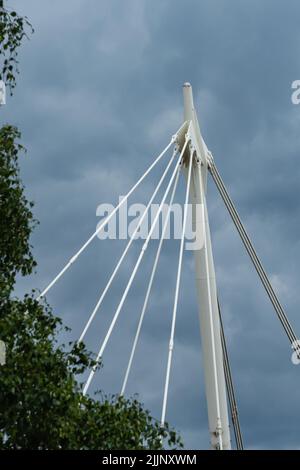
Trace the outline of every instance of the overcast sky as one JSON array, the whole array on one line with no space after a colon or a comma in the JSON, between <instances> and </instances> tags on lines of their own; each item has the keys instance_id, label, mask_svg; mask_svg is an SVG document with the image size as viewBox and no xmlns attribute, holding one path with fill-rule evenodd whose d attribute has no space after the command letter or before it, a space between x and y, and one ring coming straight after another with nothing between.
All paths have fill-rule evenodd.
<instances>
[{"instance_id":1,"label":"overcast sky","mask_svg":"<svg viewBox=\"0 0 300 470\"><path fill-rule=\"evenodd\" d=\"M300 335L299 294L300 140L299 131L300 107L291 103L291 83L300 77L299 49L300 41L299 19L300 5L298 0L58 0L6 0L8 4L29 17L36 31L20 52L20 76L15 94L1 111L1 120L19 126L28 153L22 162L22 174L28 196L35 201L35 217L41 221L32 238L39 271L31 279L19 281L18 290L20 294L33 288L43 289L96 228L96 205L105 202L117 203L119 195L125 194L149 165L182 122L182 83L192 82L195 101L204 137L277 292L296 331ZM290 346L213 184L209 179L208 202L219 293L246 448L300 448L299 428L300 416L299 394L300 368L292 365ZM186 252L184 258L167 419L182 435L187 449L206 449L209 444L192 252ZM128 396L138 393L140 399L156 418L160 418L179 243L166 242L128 386ZM71 338L77 338L127 242L96 240L46 297L54 309L72 329ZM90 392L100 388L107 393L119 393L157 244L153 243L146 256L103 357L104 367L95 377ZM87 337L87 346L96 353L104 336L141 247L137 241ZM163 166L151 175L132 201L145 202L151 196ZM184 182L182 177L178 200L183 200Z\"/></svg>"}]
</instances>

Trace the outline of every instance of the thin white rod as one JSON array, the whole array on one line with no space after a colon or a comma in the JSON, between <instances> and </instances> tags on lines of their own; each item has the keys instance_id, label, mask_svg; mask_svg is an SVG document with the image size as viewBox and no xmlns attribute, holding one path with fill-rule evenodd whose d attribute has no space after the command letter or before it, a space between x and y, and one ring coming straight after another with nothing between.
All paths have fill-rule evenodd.
<instances>
[{"instance_id":1,"label":"thin white rod","mask_svg":"<svg viewBox=\"0 0 300 470\"><path fill-rule=\"evenodd\" d=\"M104 351L112 332L126 298L132 283L134 279L138 269L148 245L150 239L153 232L166 198L169 192L177 171L186 147L188 142L188 138L186 138L185 143L179 157L165 193L161 202L158 210L146 240L142 248L141 252L134 268L131 275L128 283L125 289L122 297L114 316L108 331L101 347L98 353L96 360L98 362ZM85 395L94 376L96 369L96 365L91 371L88 378L83 390L83 395Z\"/></svg>"},{"instance_id":2,"label":"thin white rod","mask_svg":"<svg viewBox=\"0 0 300 470\"><path fill-rule=\"evenodd\" d=\"M84 338L87 331L93 320L105 297L125 257L128 251L134 240L136 235L144 220L154 199L162 184L166 176L175 157L178 152L177 147L175 147L173 154L151 197L146 208L145 209L132 235L121 256L107 284L91 314L86 324L78 341L80 343Z\"/></svg>"},{"instance_id":3,"label":"thin white rod","mask_svg":"<svg viewBox=\"0 0 300 470\"><path fill-rule=\"evenodd\" d=\"M207 273L206 278L208 297L209 316L210 330L212 349L213 371L215 385L216 395L217 421L217 426L216 430L218 434L217 439L218 437L220 450L223 450L222 430L220 401L217 368L216 352L214 332L213 315L212 303L211 296L211 287L209 273L209 268L207 246L207 237L205 219L205 198L203 190L203 185L201 180L200 185L200 192L202 213L203 227L204 253L206 272Z\"/></svg>"},{"instance_id":4,"label":"thin white rod","mask_svg":"<svg viewBox=\"0 0 300 470\"><path fill-rule=\"evenodd\" d=\"M172 318L171 332L170 336L168 358L164 391L162 411L161 420L161 426L163 427L165 423L166 409L167 405L169 385L173 351L177 311L178 305L178 301L182 267L183 254L184 246L185 236L188 206L189 193L190 189L191 173L193 161L193 153L191 153L190 157L188 173L187 184L184 207L184 215L179 255L176 284Z\"/></svg>"},{"instance_id":5,"label":"thin white rod","mask_svg":"<svg viewBox=\"0 0 300 470\"><path fill-rule=\"evenodd\" d=\"M136 348L139 338L141 330L151 291L153 282L155 275L161 251L164 240L164 238L169 221L169 218L177 186L179 177L179 172L178 170L170 200L168 209L161 236L155 259L152 270L144 302L142 310L136 332L129 360L124 379L120 395L123 396L127 385L128 379L132 364Z\"/></svg>"},{"instance_id":6,"label":"thin white rod","mask_svg":"<svg viewBox=\"0 0 300 470\"><path fill-rule=\"evenodd\" d=\"M179 130L172 138L170 142L140 178L137 182L115 208L99 226L96 230L84 244L57 275L48 285L36 299L39 300L47 294L47 293L60 278L78 258L82 252L86 249L91 242L108 223L109 221L129 197L136 189L150 172L161 159L173 144L176 140Z\"/></svg>"}]
</instances>

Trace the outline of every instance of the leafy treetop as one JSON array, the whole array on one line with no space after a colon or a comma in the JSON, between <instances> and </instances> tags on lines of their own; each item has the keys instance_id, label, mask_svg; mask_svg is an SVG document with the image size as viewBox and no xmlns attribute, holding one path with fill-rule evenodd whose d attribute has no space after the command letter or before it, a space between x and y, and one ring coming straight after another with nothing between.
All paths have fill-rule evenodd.
<instances>
[{"instance_id":1,"label":"leafy treetop","mask_svg":"<svg viewBox=\"0 0 300 470\"><path fill-rule=\"evenodd\" d=\"M9 88L11 95L16 85L16 76L19 72L18 50L24 38L28 38L28 33L32 33L34 30L27 17L18 15L16 11L11 11L4 7L4 1L0 0L0 58L1 62L0 69L0 80L3 80Z\"/></svg>"}]
</instances>

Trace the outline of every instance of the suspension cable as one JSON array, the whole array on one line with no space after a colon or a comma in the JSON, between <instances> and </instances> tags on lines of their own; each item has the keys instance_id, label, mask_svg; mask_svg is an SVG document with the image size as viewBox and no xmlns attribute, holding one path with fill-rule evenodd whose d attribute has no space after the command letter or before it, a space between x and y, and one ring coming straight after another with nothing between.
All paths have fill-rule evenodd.
<instances>
[{"instance_id":1,"label":"suspension cable","mask_svg":"<svg viewBox=\"0 0 300 470\"><path fill-rule=\"evenodd\" d=\"M44 297L47 293L78 258L82 252L86 249L93 240L108 223L109 221L141 183L156 165L162 158L177 139L178 134L185 124L185 122L176 133L172 137L170 142L158 156L136 183L103 222L103 223L99 225L94 233L90 237L75 254L67 263L63 268L57 275L37 297L36 299L37 301Z\"/></svg>"},{"instance_id":2,"label":"suspension cable","mask_svg":"<svg viewBox=\"0 0 300 470\"><path fill-rule=\"evenodd\" d=\"M221 340L223 356L224 372L229 403L231 412L231 416L234 430L235 438L236 442L237 450L243 450L243 441L242 436L239 419L238 410L233 382L226 341L223 324L220 306L218 298L218 309L219 313L220 325Z\"/></svg>"},{"instance_id":3,"label":"suspension cable","mask_svg":"<svg viewBox=\"0 0 300 470\"><path fill-rule=\"evenodd\" d=\"M124 379L120 395L122 396L124 395L128 380L136 348L139 338L143 322L149 299L149 298L159 259L166 231L169 221L170 214L178 182L179 176L179 170L178 172L175 181L166 216L159 244L156 255L151 274L142 309L136 332L129 360Z\"/></svg>"},{"instance_id":4,"label":"suspension cable","mask_svg":"<svg viewBox=\"0 0 300 470\"><path fill-rule=\"evenodd\" d=\"M281 304L280 303L278 298L258 257L251 241L244 227L232 201L223 182L214 162L211 160L209 167L210 172L223 200L228 211L236 227L244 245L251 259L254 266L265 289L281 323L293 347L297 343L297 338Z\"/></svg>"},{"instance_id":5,"label":"suspension cable","mask_svg":"<svg viewBox=\"0 0 300 470\"><path fill-rule=\"evenodd\" d=\"M135 239L135 237L145 218L148 213L150 207L166 176L175 157L178 152L177 146L176 145L172 156L152 195L136 227L117 264L105 288L95 306L84 328L78 341L79 344L83 340L88 329L92 322L104 299L125 257L128 252L131 245Z\"/></svg>"},{"instance_id":6,"label":"suspension cable","mask_svg":"<svg viewBox=\"0 0 300 470\"><path fill-rule=\"evenodd\" d=\"M190 158L188 172L187 184L184 207L184 214L182 230L180 246L178 265L173 309L171 329L169 345L168 357L163 400L161 420L161 427L163 427L165 423L166 410L167 406L168 394L169 388L170 374L174 344L175 329L178 304L179 292L181 276L183 255L185 236L187 218L189 194L191 178L191 173L193 161L193 153L190 153Z\"/></svg>"},{"instance_id":7,"label":"suspension cable","mask_svg":"<svg viewBox=\"0 0 300 470\"><path fill-rule=\"evenodd\" d=\"M105 338L99 351L96 360L97 364L102 356L112 332L126 298L132 283L138 270L144 254L147 248L150 238L151 237L163 206L167 197L177 172L187 145L189 137L186 137L185 142L175 167L167 188L153 222L150 229L149 233L140 253L139 257L133 270L120 302L115 313L112 321ZM94 366L91 371L88 378L83 390L83 395L85 395L94 376L96 370L96 366Z\"/></svg>"}]
</instances>

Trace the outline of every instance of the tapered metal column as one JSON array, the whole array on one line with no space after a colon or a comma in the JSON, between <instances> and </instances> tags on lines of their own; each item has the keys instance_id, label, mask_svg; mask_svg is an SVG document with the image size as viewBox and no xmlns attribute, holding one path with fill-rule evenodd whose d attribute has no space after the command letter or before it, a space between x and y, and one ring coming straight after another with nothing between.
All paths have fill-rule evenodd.
<instances>
[{"instance_id":1,"label":"tapered metal column","mask_svg":"<svg viewBox=\"0 0 300 470\"><path fill-rule=\"evenodd\" d=\"M192 88L190 84L184 84L183 90L184 96L184 120L192 123L192 141L197 157L197 164L193 166L192 181L190 192L190 202L193 206L192 218L193 224L193 229L197 234L197 245L194 250L196 279L196 286L199 305L199 313L203 360L209 427L212 449L231 449L225 380L218 308L216 282L206 202L206 182L207 172L206 147L202 138L193 102Z\"/></svg>"}]
</instances>

